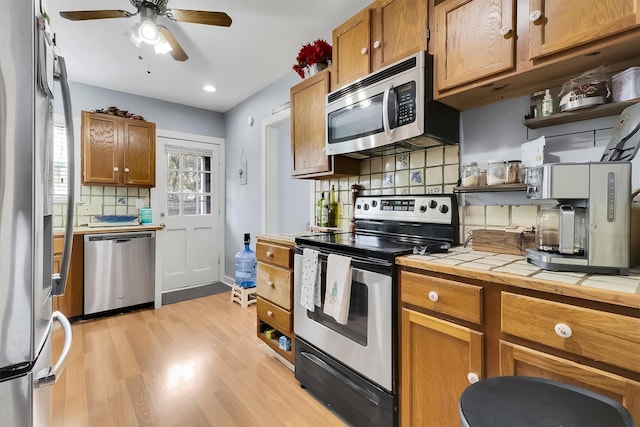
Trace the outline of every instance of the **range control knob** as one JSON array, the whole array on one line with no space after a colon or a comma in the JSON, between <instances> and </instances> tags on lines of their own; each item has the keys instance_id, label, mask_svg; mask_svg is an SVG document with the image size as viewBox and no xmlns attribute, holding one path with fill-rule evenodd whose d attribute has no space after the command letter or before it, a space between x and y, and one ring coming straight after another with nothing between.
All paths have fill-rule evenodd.
<instances>
[{"instance_id":1,"label":"range control knob","mask_svg":"<svg viewBox=\"0 0 640 427\"><path fill-rule=\"evenodd\" d=\"M358 210L362 209L362 207L359 203L358 205L357 203L356 208Z\"/></svg>"},{"instance_id":2,"label":"range control knob","mask_svg":"<svg viewBox=\"0 0 640 427\"><path fill-rule=\"evenodd\" d=\"M374 208L377 207L378 203L376 200L374 200L371 202L371 206Z\"/></svg>"},{"instance_id":3,"label":"range control knob","mask_svg":"<svg viewBox=\"0 0 640 427\"><path fill-rule=\"evenodd\" d=\"M437 202L434 200L430 200L428 204L429 208L433 209L437 207Z\"/></svg>"},{"instance_id":4,"label":"range control knob","mask_svg":"<svg viewBox=\"0 0 640 427\"><path fill-rule=\"evenodd\" d=\"M446 205L442 205L440 208L440 212L444 214L445 214L449 211L449 207Z\"/></svg>"},{"instance_id":5,"label":"range control knob","mask_svg":"<svg viewBox=\"0 0 640 427\"><path fill-rule=\"evenodd\" d=\"M427 209L427 206L423 205L421 205L419 209L421 213L425 213Z\"/></svg>"},{"instance_id":6,"label":"range control knob","mask_svg":"<svg viewBox=\"0 0 640 427\"><path fill-rule=\"evenodd\" d=\"M365 211L369 210L369 204L364 203L366 204L364 204L364 209Z\"/></svg>"}]
</instances>

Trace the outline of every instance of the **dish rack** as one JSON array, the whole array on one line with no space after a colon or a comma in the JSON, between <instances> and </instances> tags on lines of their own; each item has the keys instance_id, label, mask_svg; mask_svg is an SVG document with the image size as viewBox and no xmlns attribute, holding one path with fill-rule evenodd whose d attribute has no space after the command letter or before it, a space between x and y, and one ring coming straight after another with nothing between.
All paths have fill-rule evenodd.
<instances>
[{"instance_id":1,"label":"dish rack","mask_svg":"<svg viewBox=\"0 0 640 427\"><path fill-rule=\"evenodd\" d=\"M116 227L135 226L139 226L140 224L137 216L133 215L100 215L95 217L94 221L88 224L89 227Z\"/></svg>"}]
</instances>

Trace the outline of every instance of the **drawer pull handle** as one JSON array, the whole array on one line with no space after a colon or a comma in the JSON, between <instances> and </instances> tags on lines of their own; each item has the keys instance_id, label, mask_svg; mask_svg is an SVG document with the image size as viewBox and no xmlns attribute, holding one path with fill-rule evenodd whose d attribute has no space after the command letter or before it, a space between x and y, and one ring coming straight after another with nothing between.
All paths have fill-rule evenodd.
<instances>
[{"instance_id":1,"label":"drawer pull handle","mask_svg":"<svg viewBox=\"0 0 640 427\"><path fill-rule=\"evenodd\" d=\"M269 310L267 312L267 316L272 317L273 315L273 311Z\"/></svg>"},{"instance_id":2,"label":"drawer pull handle","mask_svg":"<svg viewBox=\"0 0 640 427\"><path fill-rule=\"evenodd\" d=\"M467 375L467 378L470 384L473 384L479 381L479 375L473 372L469 372Z\"/></svg>"},{"instance_id":3,"label":"drawer pull handle","mask_svg":"<svg viewBox=\"0 0 640 427\"><path fill-rule=\"evenodd\" d=\"M428 296L429 300L433 302L437 302L439 300L439 296L437 292L435 291L430 291L428 294Z\"/></svg>"},{"instance_id":4,"label":"drawer pull handle","mask_svg":"<svg viewBox=\"0 0 640 427\"><path fill-rule=\"evenodd\" d=\"M572 335L572 329L567 324L561 323L557 323L554 328L555 331L558 336L562 338L570 338Z\"/></svg>"},{"instance_id":5,"label":"drawer pull handle","mask_svg":"<svg viewBox=\"0 0 640 427\"><path fill-rule=\"evenodd\" d=\"M504 37L508 35L511 31L511 27L510 27L506 25L502 27L501 27L499 31L499 34Z\"/></svg>"},{"instance_id":6,"label":"drawer pull handle","mask_svg":"<svg viewBox=\"0 0 640 427\"><path fill-rule=\"evenodd\" d=\"M266 256L270 258L270 257L274 257L272 256L274 255L272 251L269 250L266 252Z\"/></svg>"},{"instance_id":7,"label":"drawer pull handle","mask_svg":"<svg viewBox=\"0 0 640 427\"><path fill-rule=\"evenodd\" d=\"M538 20L542 17L542 12L539 10L534 10L530 13L529 17L529 21L532 22L534 22Z\"/></svg>"}]
</instances>

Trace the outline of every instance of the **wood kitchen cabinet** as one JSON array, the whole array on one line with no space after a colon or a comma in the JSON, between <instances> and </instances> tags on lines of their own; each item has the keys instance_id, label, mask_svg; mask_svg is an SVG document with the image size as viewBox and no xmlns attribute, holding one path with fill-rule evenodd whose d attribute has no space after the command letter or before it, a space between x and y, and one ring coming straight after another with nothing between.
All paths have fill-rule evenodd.
<instances>
[{"instance_id":1,"label":"wood kitchen cabinet","mask_svg":"<svg viewBox=\"0 0 640 427\"><path fill-rule=\"evenodd\" d=\"M515 39L513 32L515 25L515 0L454 0L441 3L435 7L435 60L437 87L442 90L480 79L515 67Z\"/></svg>"},{"instance_id":2,"label":"wood kitchen cabinet","mask_svg":"<svg viewBox=\"0 0 640 427\"><path fill-rule=\"evenodd\" d=\"M539 90L558 86L590 69L606 64L609 73L613 73L635 65L640 54L640 0L445 0L434 6L433 52L435 60L434 98L459 110L465 110L516 96L527 95Z\"/></svg>"},{"instance_id":3,"label":"wood kitchen cabinet","mask_svg":"<svg viewBox=\"0 0 640 427\"><path fill-rule=\"evenodd\" d=\"M427 49L427 2L423 0L378 0L333 30L333 56L334 70L332 74L332 91L370 73L400 60L416 52Z\"/></svg>"},{"instance_id":4,"label":"wood kitchen cabinet","mask_svg":"<svg viewBox=\"0 0 640 427\"><path fill-rule=\"evenodd\" d=\"M98 113L82 111L82 183L119 186L155 187L155 150L156 130L155 123L130 119Z\"/></svg>"},{"instance_id":5,"label":"wood kitchen cabinet","mask_svg":"<svg viewBox=\"0 0 640 427\"><path fill-rule=\"evenodd\" d=\"M257 321L257 336L271 348L290 362L294 364L295 346L295 335L293 331L293 250L291 246L281 244L258 238L256 249L257 266L256 279L256 287L257 299L256 303ZM275 328L279 333L288 337L291 341L291 349L287 351L280 348L277 339L270 339L265 336L265 330Z\"/></svg>"},{"instance_id":6,"label":"wood kitchen cabinet","mask_svg":"<svg viewBox=\"0 0 640 427\"><path fill-rule=\"evenodd\" d=\"M292 176L298 178L311 178L333 176L359 175L360 169L358 160L342 156L329 156L325 154L325 135L326 129L325 98L329 88L329 70L324 70L313 76L308 78L291 88L291 138L292 160Z\"/></svg>"},{"instance_id":7,"label":"wood kitchen cabinet","mask_svg":"<svg viewBox=\"0 0 640 427\"><path fill-rule=\"evenodd\" d=\"M617 34L640 25L640 1L634 0L529 0L529 58L533 59L563 51L581 44L585 44Z\"/></svg>"},{"instance_id":8,"label":"wood kitchen cabinet","mask_svg":"<svg viewBox=\"0 0 640 427\"><path fill-rule=\"evenodd\" d=\"M459 277L452 266L434 271L417 269L413 260L404 261L400 257L400 334L399 345L400 375L399 402L400 426L459 425L458 401L461 394L471 381L501 375L517 375L547 378L589 389L622 403L636 419L640 419L640 320L639 309L608 304L513 286L514 281L499 272L494 279L491 273L476 274L466 271Z\"/></svg>"},{"instance_id":9,"label":"wood kitchen cabinet","mask_svg":"<svg viewBox=\"0 0 640 427\"><path fill-rule=\"evenodd\" d=\"M73 237L72 250L69 272L64 295L53 297L53 309L59 311L69 318L75 318L83 315L83 261L84 243L82 235L77 235ZM64 236L58 235L54 237L53 252L53 272L58 273L60 272L64 242Z\"/></svg>"},{"instance_id":10,"label":"wood kitchen cabinet","mask_svg":"<svg viewBox=\"0 0 640 427\"><path fill-rule=\"evenodd\" d=\"M484 362L483 344L484 333L425 313L434 312L463 317L478 323L482 322L481 307L481 288L457 283L449 280L424 276L411 272L403 271L400 276L401 307L401 333L400 426L451 426L459 424L458 405L459 396L471 381L483 378Z\"/></svg>"}]
</instances>

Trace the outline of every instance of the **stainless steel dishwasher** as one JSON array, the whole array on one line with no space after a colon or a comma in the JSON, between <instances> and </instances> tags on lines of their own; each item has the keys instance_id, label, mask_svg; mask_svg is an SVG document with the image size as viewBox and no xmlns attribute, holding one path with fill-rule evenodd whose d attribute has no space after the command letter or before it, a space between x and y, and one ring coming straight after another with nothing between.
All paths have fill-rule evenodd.
<instances>
[{"instance_id":1,"label":"stainless steel dishwasher","mask_svg":"<svg viewBox=\"0 0 640 427\"><path fill-rule=\"evenodd\" d=\"M155 287L155 231L133 232L84 235L84 315L90 314L147 303L154 301Z\"/></svg>"}]
</instances>

